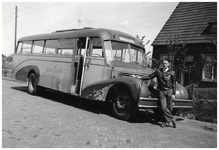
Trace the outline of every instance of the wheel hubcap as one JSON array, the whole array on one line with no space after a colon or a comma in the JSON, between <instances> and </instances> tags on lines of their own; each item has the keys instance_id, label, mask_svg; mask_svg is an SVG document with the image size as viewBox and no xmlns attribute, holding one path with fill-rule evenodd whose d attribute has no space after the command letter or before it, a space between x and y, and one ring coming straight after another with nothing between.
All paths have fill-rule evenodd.
<instances>
[{"instance_id":1,"label":"wheel hubcap","mask_svg":"<svg viewBox=\"0 0 219 150\"><path fill-rule=\"evenodd\" d=\"M129 96L126 94L123 94L119 95L117 99L117 103L115 104L117 104L117 108L121 109L125 109L126 107L126 105L129 100Z\"/></svg>"}]
</instances>

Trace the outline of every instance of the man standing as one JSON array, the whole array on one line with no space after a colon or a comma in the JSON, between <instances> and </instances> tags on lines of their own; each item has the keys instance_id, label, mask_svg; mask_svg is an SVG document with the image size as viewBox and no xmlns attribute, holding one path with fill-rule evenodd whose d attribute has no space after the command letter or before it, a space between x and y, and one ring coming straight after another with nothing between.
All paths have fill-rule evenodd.
<instances>
[{"instance_id":1,"label":"man standing","mask_svg":"<svg viewBox=\"0 0 219 150\"><path fill-rule=\"evenodd\" d=\"M164 116L165 121L161 124L161 127L166 127L166 125L172 123L173 127L176 128L176 123L172 114L172 100L175 99L176 89L176 81L175 72L170 70L169 68L170 62L168 59L164 59L163 62L163 68L159 69L156 69L153 73L148 76L142 78L142 79L147 80L152 79L155 77L157 77L158 87L157 86L158 92L158 99L161 105L161 110Z\"/></svg>"}]
</instances>

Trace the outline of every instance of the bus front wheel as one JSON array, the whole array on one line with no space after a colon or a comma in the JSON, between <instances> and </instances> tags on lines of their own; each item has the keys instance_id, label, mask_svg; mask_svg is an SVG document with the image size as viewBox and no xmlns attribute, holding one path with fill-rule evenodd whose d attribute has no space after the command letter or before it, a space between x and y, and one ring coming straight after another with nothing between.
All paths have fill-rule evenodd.
<instances>
[{"instance_id":1,"label":"bus front wheel","mask_svg":"<svg viewBox=\"0 0 219 150\"><path fill-rule=\"evenodd\" d=\"M28 93L32 95L36 95L37 91L37 79L35 74L33 73L29 76L28 81Z\"/></svg>"},{"instance_id":2,"label":"bus front wheel","mask_svg":"<svg viewBox=\"0 0 219 150\"><path fill-rule=\"evenodd\" d=\"M113 98L113 111L115 115L117 118L122 120L129 121L135 118L136 114L136 110L137 108L135 104L131 94L130 93L128 89L123 87L124 88L119 87L121 88L116 88L115 91Z\"/></svg>"}]
</instances>

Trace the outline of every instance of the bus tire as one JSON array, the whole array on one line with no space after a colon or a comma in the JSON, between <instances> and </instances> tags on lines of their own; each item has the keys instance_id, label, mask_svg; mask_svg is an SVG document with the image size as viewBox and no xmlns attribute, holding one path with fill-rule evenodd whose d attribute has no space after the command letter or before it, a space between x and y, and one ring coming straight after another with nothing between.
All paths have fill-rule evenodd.
<instances>
[{"instance_id":1,"label":"bus tire","mask_svg":"<svg viewBox=\"0 0 219 150\"><path fill-rule=\"evenodd\" d=\"M136 116L137 110L137 106L136 106L131 94L127 87L117 87L113 96L113 112L116 117L117 118L122 120L129 121L133 120Z\"/></svg>"},{"instance_id":2,"label":"bus tire","mask_svg":"<svg viewBox=\"0 0 219 150\"><path fill-rule=\"evenodd\" d=\"M36 95L37 91L37 79L35 74L33 73L32 72L28 78L28 93L32 95Z\"/></svg>"}]
</instances>

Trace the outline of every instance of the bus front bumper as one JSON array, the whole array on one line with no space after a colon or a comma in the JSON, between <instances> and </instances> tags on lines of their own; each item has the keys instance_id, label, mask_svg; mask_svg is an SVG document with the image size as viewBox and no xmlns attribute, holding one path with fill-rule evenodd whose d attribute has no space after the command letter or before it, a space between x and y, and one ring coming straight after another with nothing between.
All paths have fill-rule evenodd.
<instances>
[{"instance_id":1,"label":"bus front bumper","mask_svg":"<svg viewBox=\"0 0 219 150\"><path fill-rule=\"evenodd\" d=\"M138 104L138 108L141 109L147 109L158 108L158 99L156 98L150 98L140 97ZM193 100L178 99L174 99L176 100L173 100L172 105L173 108L191 108L189 109L193 108Z\"/></svg>"}]
</instances>

